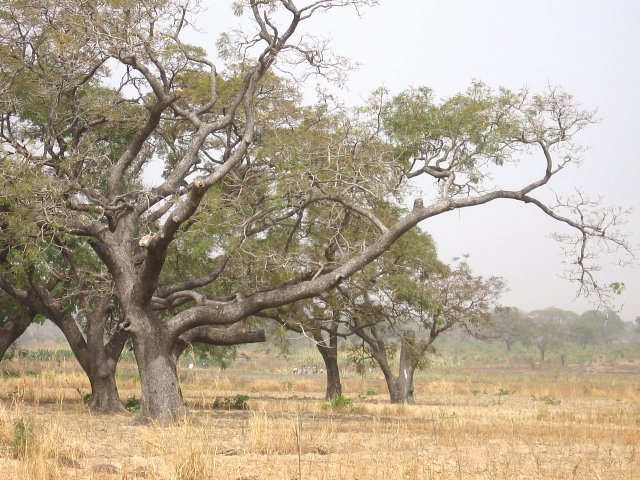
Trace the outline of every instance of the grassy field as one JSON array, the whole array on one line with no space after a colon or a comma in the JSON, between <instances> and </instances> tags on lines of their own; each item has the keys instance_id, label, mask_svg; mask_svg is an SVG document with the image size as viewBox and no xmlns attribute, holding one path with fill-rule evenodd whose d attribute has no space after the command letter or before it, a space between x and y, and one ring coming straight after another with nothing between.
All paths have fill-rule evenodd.
<instances>
[{"instance_id":1,"label":"grassy field","mask_svg":"<svg viewBox=\"0 0 640 480\"><path fill-rule=\"evenodd\" d=\"M265 479L601 479L639 479L640 472L640 362L632 358L607 358L584 365L557 368L551 364L538 369L506 362L492 366L484 362L442 360L419 374L416 383L417 405L389 405L382 377L372 370L362 377L349 370L344 375L345 393L353 403L339 407L323 403L324 379L322 375L292 376L291 362L254 352L225 371L209 368L182 369L182 389L191 409L188 417L174 427L134 426L134 413L111 416L91 415L81 400L89 390L88 382L72 359L47 360L19 359L3 363L4 372L0 384L0 479L164 479L187 480L214 479L252 480ZM119 369L118 380L122 400L139 398L135 366L125 363ZM234 410L229 407L240 406L248 398L246 410ZM310 355L300 354L296 362L306 362Z\"/></svg>"}]
</instances>

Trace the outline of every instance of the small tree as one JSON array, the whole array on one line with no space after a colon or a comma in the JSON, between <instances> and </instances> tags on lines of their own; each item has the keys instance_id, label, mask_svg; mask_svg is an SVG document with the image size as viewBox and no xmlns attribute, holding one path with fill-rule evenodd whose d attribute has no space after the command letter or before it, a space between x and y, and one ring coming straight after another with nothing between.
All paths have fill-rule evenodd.
<instances>
[{"instance_id":1,"label":"small tree","mask_svg":"<svg viewBox=\"0 0 640 480\"><path fill-rule=\"evenodd\" d=\"M563 310L555 308L547 308L547 309L532 311L529 315L531 322L531 335L528 341L538 349L540 356L540 362L543 363L549 350L559 348L567 338L568 327L572 321L576 320L577 315L573 312Z\"/></svg>"},{"instance_id":2,"label":"small tree","mask_svg":"<svg viewBox=\"0 0 640 480\"><path fill-rule=\"evenodd\" d=\"M22 322L26 322L26 317L43 319L48 318L61 330L80 365L87 375L91 385L91 410L102 413L117 412L123 410L118 393L115 378L116 367L128 335L117 328L120 313L114 297L100 275L99 265L91 255L87 255L86 245L79 245L72 240L69 245L61 243L45 245L37 238L33 238L28 245L22 245L19 240L8 232L2 232L5 248L0 256L0 289L20 307Z\"/></svg>"},{"instance_id":3,"label":"small tree","mask_svg":"<svg viewBox=\"0 0 640 480\"><path fill-rule=\"evenodd\" d=\"M325 400L329 400L342 395L342 385L338 360L338 350L339 340L347 335L342 325L344 323L343 314L345 308L345 300L336 292L331 292L307 301L301 302L273 311L265 312L261 316L275 320L286 329L306 337L314 343L324 362L326 378Z\"/></svg>"},{"instance_id":4,"label":"small tree","mask_svg":"<svg viewBox=\"0 0 640 480\"><path fill-rule=\"evenodd\" d=\"M590 344L610 343L620 337L625 330L624 323L620 318L618 314L610 310L606 311L590 310L585 312L569 326L569 332L572 338L576 340L583 348Z\"/></svg>"},{"instance_id":5,"label":"small tree","mask_svg":"<svg viewBox=\"0 0 640 480\"><path fill-rule=\"evenodd\" d=\"M413 402L413 381L415 370L424 364L425 355L439 336L457 325L471 332L478 326L486 324L504 287L502 280L495 277L485 279L473 276L469 265L464 261L460 261L449 271L428 273L423 271L409 279L391 278L387 280L382 275L378 283L382 285L362 294L362 299L356 299L353 308L352 330L363 341L363 350L368 353L381 369L385 377L392 403ZM398 375L393 374L393 343L399 344L400 353Z\"/></svg>"},{"instance_id":6,"label":"small tree","mask_svg":"<svg viewBox=\"0 0 640 480\"><path fill-rule=\"evenodd\" d=\"M490 323L487 327L488 335L497 337L504 341L507 351L511 351L511 347L517 342L526 343L531 335L531 323L527 315L523 312L516 308L509 307L499 308L492 314Z\"/></svg>"}]
</instances>

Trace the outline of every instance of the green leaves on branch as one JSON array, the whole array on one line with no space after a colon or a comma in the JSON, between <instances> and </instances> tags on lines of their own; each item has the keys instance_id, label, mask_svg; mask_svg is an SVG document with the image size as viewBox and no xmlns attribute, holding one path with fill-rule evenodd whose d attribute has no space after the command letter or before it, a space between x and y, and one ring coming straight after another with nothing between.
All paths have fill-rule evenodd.
<instances>
[{"instance_id":1,"label":"green leaves on branch","mask_svg":"<svg viewBox=\"0 0 640 480\"><path fill-rule=\"evenodd\" d=\"M494 91L481 82L474 82L466 92L442 101L435 100L433 91L425 87L409 89L388 100L386 91L379 89L371 105L379 110L386 134L393 145L395 155L412 177L425 173L437 179L451 178L452 172L462 177L455 180L459 188L447 193L454 194L478 188L490 177L489 165L494 164L499 166L522 159L524 153L541 146L549 152L562 152L557 164L550 167L550 172L562 168L565 164L579 161L581 150L573 141L572 136L593 121L593 113L579 109L570 95L550 87L545 92L535 95L525 89L515 92L504 88ZM416 170L416 164L422 167Z\"/></svg>"}]
</instances>

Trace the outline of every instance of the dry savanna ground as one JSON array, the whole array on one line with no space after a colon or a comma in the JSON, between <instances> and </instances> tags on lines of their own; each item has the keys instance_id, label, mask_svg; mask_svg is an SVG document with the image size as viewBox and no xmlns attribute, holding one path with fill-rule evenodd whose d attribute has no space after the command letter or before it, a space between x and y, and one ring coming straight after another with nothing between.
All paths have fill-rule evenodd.
<instances>
[{"instance_id":1,"label":"dry savanna ground","mask_svg":"<svg viewBox=\"0 0 640 480\"><path fill-rule=\"evenodd\" d=\"M389 405L382 379L373 372L363 378L351 372L345 375L346 394L354 403L338 409L322 403L324 380L321 375L293 376L286 364L260 370L257 365L266 364L258 359L222 372L212 368L183 369L182 389L190 406L189 416L172 427L135 426L133 413L111 416L90 414L81 400L89 385L73 362L25 363L19 359L3 365L5 373L0 383L0 479L160 479L183 480L220 479L246 480L271 479L574 479L640 479L640 370L632 364L603 365L599 368L544 370L489 368L432 369L417 376L417 405ZM122 399L139 395L134 366L123 365L118 376ZM249 395L248 410L232 410L223 406L236 400L238 395ZM216 399L223 408L211 408Z\"/></svg>"}]
</instances>

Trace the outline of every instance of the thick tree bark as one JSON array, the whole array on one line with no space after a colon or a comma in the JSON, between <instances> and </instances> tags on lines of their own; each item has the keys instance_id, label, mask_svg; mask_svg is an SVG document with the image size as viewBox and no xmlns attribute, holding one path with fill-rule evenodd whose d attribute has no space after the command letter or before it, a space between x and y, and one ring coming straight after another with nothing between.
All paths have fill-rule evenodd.
<instances>
[{"instance_id":1,"label":"thick tree bark","mask_svg":"<svg viewBox=\"0 0 640 480\"><path fill-rule=\"evenodd\" d=\"M106 319L109 311L110 299L106 296L99 303L94 310L90 310L90 306L85 304L87 322L86 347L88 354L88 369L87 373L90 379L92 399L89 406L91 411L99 413L111 413L122 412L124 408L120 399L115 379L116 370L118 362L128 336L127 332L119 331L113 333L108 343L104 344Z\"/></svg>"},{"instance_id":2,"label":"thick tree bark","mask_svg":"<svg viewBox=\"0 0 640 480\"><path fill-rule=\"evenodd\" d=\"M396 404L405 403L404 391L401 385L400 386L399 378L395 377L389 368L382 368L383 373L388 388L390 400L391 404Z\"/></svg>"},{"instance_id":3,"label":"thick tree bark","mask_svg":"<svg viewBox=\"0 0 640 480\"><path fill-rule=\"evenodd\" d=\"M25 307L18 314L6 320L0 328L0 359L1 361L7 351L26 330L32 322L35 313L28 311Z\"/></svg>"},{"instance_id":4,"label":"thick tree bark","mask_svg":"<svg viewBox=\"0 0 640 480\"><path fill-rule=\"evenodd\" d=\"M31 318L38 313L50 319L62 332L81 367L90 380L92 400L90 406L92 411L106 413L121 411L123 407L120 401L115 380L116 367L127 337L126 332L116 332L108 344L104 344L105 322L108 312L110 298L105 298L96 306L91 306L85 302L83 309L87 319L87 332L86 339L76 320L46 288L32 284L29 290L19 290L7 282L4 278L0 278L0 287L22 304L26 310L30 311ZM2 341L11 337L2 335Z\"/></svg>"},{"instance_id":5,"label":"thick tree bark","mask_svg":"<svg viewBox=\"0 0 640 480\"><path fill-rule=\"evenodd\" d=\"M388 361L387 357L385 353L384 344L378 337L377 329L375 327L371 327L372 338L362 332L358 333L370 346L372 355L382 372L386 382L388 389L391 403L405 403L404 394L398 379L393 373L392 368Z\"/></svg>"},{"instance_id":6,"label":"thick tree bark","mask_svg":"<svg viewBox=\"0 0 640 480\"><path fill-rule=\"evenodd\" d=\"M413 378L415 370L415 366L409 365L405 369L401 370L400 376L389 375L385 375L385 379L388 387L391 403L407 403L411 404L415 403L413 387Z\"/></svg>"},{"instance_id":7,"label":"thick tree bark","mask_svg":"<svg viewBox=\"0 0 640 480\"><path fill-rule=\"evenodd\" d=\"M314 330L314 339L316 342L316 346L324 361L327 381L325 399L329 400L342 395L342 389L339 366L338 365L338 335L339 323L336 319L340 316L341 312L339 308L334 308L332 313L333 319L328 326L328 339L324 338L322 330L318 329Z\"/></svg>"},{"instance_id":8,"label":"thick tree bark","mask_svg":"<svg viewBox=\"0 0 640 480\"><path fill-rule=\"evenodd\" d=\"M173 354L173 344L169 341L161 330L162 325L153 323L153 320L148 317L138 319L135 323L135 328L130 331L132 342L140 377L142 394L142 407L140 411L139 421L142 423L152 421L161 424L167 424L182 417L186 412L185 404L180 387L177 369L177 364Z\"/></svg>"},{"instance_id":9,"label":"thick tree bark","mask_svg":"<svg viewBox=\"0 0 640 480\"><path fill-rule=\"evenodd\" d=\"M328 346L323 342L319 342L315 344L324 361L327 381L325 396L326 400L330 400L338 396L342 396L342 388L338 363L337 344Z\"/></svg>"},{"instance_id":10,"label":"thick tree bark","mask_svg":"<svg viewBox=\"0 0 640 480\"><path fill-rule=\"evenodd\" d=\"M414 390L413 385L413 379L416 366L416 356L417 354L415 340L415 331L407 331L403 333L400 356L398 383L398 389L401 397L401 401L412 404L415 403L413 395Z\"/></svg>"},{"instance_id":11,"label":"thick tree bark","mask_svg":"<svg viewBox=\"0 0 640 480\"><path fill-rule=\"evenodd\" d=\"M117 364L113 362L99 365L89 376L91 387L91 400L89 407L92 412L99 413L115 413L125 411L120 398L115 379L115 368Z\"/></svg>"},{"instance_id":12,"label":"thick tree bark","mask_svg":"<svg viewBox=\"0 0 640 480\"><path fill-rule=\"evenodd\" d=\"M385 379L388 387L390 398L390 402L395 404L402 403L407 403L411 404L415 403L413 393L413 379L415 370L415 366L410 364L400 369L400 373L397 377L390 373L389 375L385 375Z\"/></svg>"},{"instance_id":13,"label":"thick tree bark","mask_svg":"<svg viewBox=\"0 0 640 480\"><path fill-rule=\"evenodd\" d=\"M395 376L386 356L384 343L379 336L375 327L371 327L372 336L370 337L362 331L356 333L370 346L372 355L383 373L389 391L390 401L393 404L406 403L414 404L413 389L413 382L414 374L417 364L416 360L424 353L425 345L421 345L418 352L415 337L415 332L411 331L406 331L403 335L400 356L399 375Z\"/></svg>"},{"instance_id":14,"label":"thick tree bark","mask_svg":"<svg viewBox=\"0 0 640 480\"><path fill-rule=\"evenodd\" d=\"M116 366L128 335L123 332L116 332L105 346L105 323L108 317L112 298L106 294L97 305L91 303L86 295L87 289L82 276L75 277L78 294L80 311L86 316L86 325L81 326L60 299L53 295L49 289L42 284L40 278L30 278L29 285L24 290L17 287L5 277L0 277L0 287L23 306L23 314L28 311L28 319L24 318L19 322L0 330L0 348L10 345L27 327L36 313L40 314L49 319L61 330L81 367L88 377L91 387L91 401L89 407L93 412L108 413L122 411L123 407L120 401L115 379ZM68 261L72 271L77 272L76 260L68 251L63 255ZM6 252L0 252L0 262L6 262ZM82 330L86 327L86 337Z\"/></svg>"},{"instance_id":15,"label":"thick tree bark","mask_svg":"<svg viewBox=\"0 0 640 480\"><path fill-rule=\"evenodd\" d=\"M118 347L113 347L116 351L111 353L107 352L108 345L103 345L103 338L99 340L100 344L92 346L85 341L74 321L72 326L67 322L54 322L61 329L80 364L89 379L91 387L91 401L89 406L92 411L98 413L110 413L122 411L123 407L119 397L115 377L118 360L124 344L124 339Z\"/></svg>"},{"instance_id":16,"label":"thick tree bark","mask_svg":"<svg viewBox=\"0 0 640 480\"><path fill-rule=\"evenodd\" d=\"M390 397L390 402L393 404L400 404L405 403L403 396L402 391L395 378L391 380L384 378L386 379Z\"/></svg>"},{"instance_id":17,"label":"thick tree bark","mask_svg":"<svg viewBox=\"0 0 640 480\"><path fill-rule=\"evenodd\" d=\"M50 315L51 320L58 326L65 336L75 356L89 379L91 387L91 401L89 406L92 411L98 413L110 413L122 411L123 407L120 400L115 379L117 364L127 336L124 332L117 332L108 344L104 345L104 320L105 310L98 307L96 312L88 315L87 338L83 336L79 326L73 317L66 312L56 311L49 312L57 314Z\"/></svg>"},{"instance_id":18,"label":"thick tree bark","mask_svg":"<svg viewBox=\"0 0 640 480\"><path fill-rule=\"evenodd\" d=\"M264 330L250 330L245 327L244 322L240 322L228 328L217 328L210 326L202 326L193 329L180 336L173 346L172 355L175 363L177 364L179 358L187 347L191 344L196 343L201 343L213 345L228 346L251 343L259 343L264 342L266 338Z\"/></svg>"}]
</instances>

